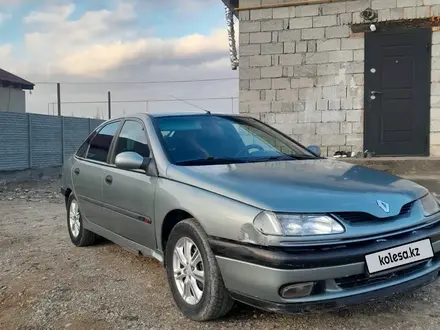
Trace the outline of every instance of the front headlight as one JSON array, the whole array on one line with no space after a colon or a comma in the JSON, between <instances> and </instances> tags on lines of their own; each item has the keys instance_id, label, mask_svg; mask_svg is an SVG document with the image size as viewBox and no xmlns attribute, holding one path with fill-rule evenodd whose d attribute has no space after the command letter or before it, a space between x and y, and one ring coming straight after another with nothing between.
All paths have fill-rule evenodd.
<instances>
[{"instance_id":1,"label":"front headlight","mask_svg":"<svg viewBox=\"0 0 440 330\"><path fill-rule=\"evenodd\" d=\"M326 215L291 214L276 214L272 212L263 211L254 220L254 227L263 234L279 236L303 236L322 235L339 234L345 231L344 227L337 221L331 217Z\"/></svg>"},{"instance_id":2,"label":"front headlight","mask_svg":"<svg viewBox=\"0 0 440 330\"><path fill-rule=\"evenodd\" d=\"M422 205L425 217L427 217L437 213L440 212L440 207L439 202L430 192L429 194L425 196L420 200Z\"/></svg>"}]
</instances>

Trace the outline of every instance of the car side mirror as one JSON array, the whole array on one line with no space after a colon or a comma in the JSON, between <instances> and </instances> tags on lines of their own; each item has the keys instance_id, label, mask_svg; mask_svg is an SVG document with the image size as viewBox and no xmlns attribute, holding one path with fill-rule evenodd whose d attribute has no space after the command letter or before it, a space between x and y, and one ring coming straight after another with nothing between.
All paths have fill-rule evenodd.
<instances>
[{"instance_id":1,"label":"car side mirror","mask_svg":"<svg viewBox=\"0 0 440 330\"><path fill-rule=\"evenodd\" d=\"M142 156L135 152L122 152L117 155L115 159L115 163L116 167L127 170L131 170L140 169L147 171L148 166L151 162L151 158L147 157L142 157Z\"/></svg>"},{"instance_id":2,"label":"car side mirror","mask_svg":"<svg viewBox=\"0 0 440 330\"><path fill-rule=\"evenodd\" d=\"M314 154L318 156L321 156L321 151L320 147L312 145L313 146L309 146L307 149Z\"/></svg>"}]
</instances>

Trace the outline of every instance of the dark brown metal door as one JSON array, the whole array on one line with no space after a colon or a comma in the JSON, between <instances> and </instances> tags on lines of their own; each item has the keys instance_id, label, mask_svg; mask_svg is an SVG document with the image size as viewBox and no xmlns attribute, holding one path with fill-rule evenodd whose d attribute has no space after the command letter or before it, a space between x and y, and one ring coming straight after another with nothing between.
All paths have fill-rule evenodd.
<instances>
[{"instance_id":1,"label":"dark brown metal door","mask_svg":"<svg viewBox=\"0 0 440 330\"><path fill-rule=\"evenodd\" d=\"M365 84L365 148L377 156L420 156L429 155L430 88L431 64L431 41L432 33L431 29L404 29L406 30L366 33Z\"/></svg>"}]
</instances>

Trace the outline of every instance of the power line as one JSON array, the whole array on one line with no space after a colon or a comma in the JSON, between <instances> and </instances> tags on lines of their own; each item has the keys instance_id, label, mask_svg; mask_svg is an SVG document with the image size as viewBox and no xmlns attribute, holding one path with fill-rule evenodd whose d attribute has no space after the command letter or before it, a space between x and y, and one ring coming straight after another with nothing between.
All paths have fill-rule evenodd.
<instances>
[{"instance_id":1,"label":"power line","mask_svg":"<svg viewBox=\"0 0 440 330\"><path fill-rule=\"evenodd\" d=\"M214 97L210 98L197 98L175 99L157 99L135 100L113 100L110 102L115 103L135 103L156 102L177 102L184 101L182 102L188 101L221 100L234 100L239 98L237 97ZM69 101L61 102L61 104L99 104L108 103L108 99L104 101ZM56 104L56 102L51 102L48 104Z\"/></svg>"},{"instance_id":2,"label":"power line","mask_svg":"<svg viewBox=\"0 0 440 330\"><path fill-rule=\"evenodd\" d=\"M65 85L98 85L121 84L160 84L183 83L187 83L208 82L219 81L238 80L238 77L226 77L222 78L215 78L199 79L177 80L173 80L151 81L110 81L96 82L98 81L90 82L50 82L52 81L35 82L35 84L55 84L59 83Z\"/></svg>"}]
</instances>

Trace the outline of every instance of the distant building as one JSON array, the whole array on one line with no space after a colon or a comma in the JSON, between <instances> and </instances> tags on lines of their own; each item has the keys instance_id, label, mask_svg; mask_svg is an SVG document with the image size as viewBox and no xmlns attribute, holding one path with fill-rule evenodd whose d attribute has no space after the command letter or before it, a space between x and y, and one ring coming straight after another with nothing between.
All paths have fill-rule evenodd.
<instances>
[{"instance_id":1,"label":"distant building","mask_svg":"<svg viewBox=\"0 0 440 330\"><path fill-rule=\"evenodd\" d=\"M7 112L19 112L23 113L26 112L25 90L33 90L34 84L17 76L6 71L0 68L0 111Z\"/></svg>"}]
</instances>

